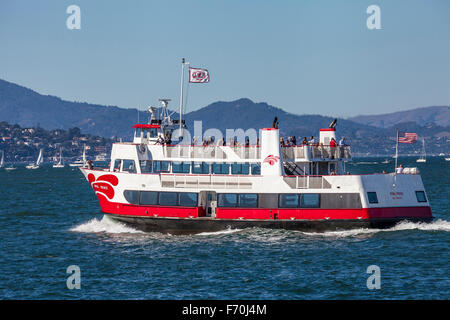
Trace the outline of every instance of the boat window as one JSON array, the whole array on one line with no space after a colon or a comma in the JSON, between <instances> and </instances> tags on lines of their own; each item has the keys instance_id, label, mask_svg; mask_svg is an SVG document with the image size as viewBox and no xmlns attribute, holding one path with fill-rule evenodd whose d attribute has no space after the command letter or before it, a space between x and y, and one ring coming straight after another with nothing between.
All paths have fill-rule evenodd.
<instances>
[{"instance_id":1,"label":"boat window","mask_svg":"<svg viewBox=\"0 0 450 320\"><path fill-rule=\"evenodd\" d=\"M158 192L150 191L141 191L140 194L139 202L140 204L149 205L157 205L158 203Z\"/></svg>"},{"instance_id":2,"label":"boat window","mask_svg":"<svg viewBox=\"0 0 450 320\"><path fill-rule=\"evenodd\" d=\"M181 206L192 207L196 207L198 204L198 194L196 193L190 193L183 192L179 193L179 205Z\"/></svg>"},{"instance_id":3,"label":"boat window","mask_svg":"<svg viewBox=\"0 0 450 320\"><path fill-rule=\"evenodd\" d=\"M209 163L201 162L192 162L192 173L199 174L209 174L210 172L209 167Z\"/></svg>"},{"instance_id":4,"label":"boat window","mask_svg":"<svg viewBox=\"0 0 450 320\"><path fill-rule=\"evenodd\" d=\"M258 207L258 195L256 194L239 194L239 207L250 207L254 208Z\"/></svg>"},{"instance_id":5,"label":"boat window","mask_svg":"<svg viewBox=\"0 0 450 320\"><path fill-rule=\"evenodd\" d=\"M300 207L305 208L319 208L320 206L320 194L302 194L301 196Z\"/></svg>"},{"instance_id":6,"label":"boat window","mask_svg":"<svg viewBox=\"0 0 450 320\"><path fill-rule=\"evenodd\" d=\"M127 201L132 204L139 204L139 192L137 191L125 190L124 193L123 193L126 200Z\"/></svg>"},{"instance_id":7,"label":"boat window","mask_svg":"<svg viewBox=\"0 0 450 320\"><path fill-rule=\"evenodd\" d=\"M377 193L375 192L367 192L368 199L369 203L374 204L378 203Z\"/></svg>"},{"instance_id":8,"label":"boat window","mask_svg":"<svg viewBox=\"0 0 450 320\"><path fill-rule=\"evenodd\" d=\"M282 208L297 208L299 205L299 195L297 194L280 194L279 197L279 207Z\"/></svg>"},{"instance_id":9,"label":"boat window","mask_svg":"<svg viewBox=\"0 0 450 320\"><path fill-rule=\"evenodd\" d=\"M151 173L152 171L152 161L150 160L141 160L140 163L141 172L144 173Z\"/></svg>"},{"instance_id":10,"label":"boat window","mask_svg":"<svg viewBox=\"0 0 450 320\"><path fill-rule=\"evenodd\" d=\"M229 169L230 165L227 163L213 163L212 166L212 173L215 174L229 174Z\"/></svg>"},{"instance_id":11,"label":"boat window","mask_svg":"<svg viewBox=\"0 0 450 320\"><path fill-rule=\"evenodd\" d=\"M136 168L135 161L133 160L124 159L123 161L122 170L123 172L136 173Z\"/></svg>"},{"instance_id":12,"label":"boat window","mask_svg":"<svg viewBox=\"0 0 450 320\"><path fill-rule=\"evenodd\" d=\"M160 192L159 195L159 205L164 206L176 206L177 204L177 193L175 192Z\"/></svg>"},{"instance_id":13,"label":"boat window","mask_svg":"<svg viewBox=\"0 0 450 320\"><path fill-rule=\"evenodd\" d=\"M231 166L232 174L248 175L250 166L249 163L233 163Z\"/></svg>"},{"instance_id":14,"label":"boat window","mask_svg":"<svg viewBox=\"0 0 450 320\"><path fill-rule=\"evenodd\" d=\"M152 138L157 137L157 130L156 128L152 128L148 131L150 131L150 137Z\"/></svg>"},{"instance_id":15,"label":"boat window","mask_svg":"<svg viewBox=\"0 0 450 320\"><path fill-rule=\"evenodd\" d=\"M418 202L427 202L427 199L424 191L416 191L415 194L416 192L416 197Z\"/></svg>"},{"instance_id":16,"label":"boat window","mask_svg":"<svg viewBox=\"0 0 450 320\"><path fill-rule=\"evenodd\" d=\"M141 129L140 128L136 128L135 131L135 135L136 137L140 137L141 135Z\"/></svg>"},{"instance_id":17,"label":"boat window","mask_svg":"<svg viewBox=\"0 0 450 320\"><path fill-rule=\"evenodd\" d=\"M251 166L251 171L252 175L260 175L261 173L261 168L260 163L252 163Z\"/></svg>"},{"instance_id":18,"label":"boat window","mask_svg":"<svg viewBox=\"0 0 450 320\"><path fill-rule=\"evenodd\" d=\"M121 163L121 159L116 159L114 163L114 171L116 171L116 172L120 171Z\"/></svg>"},{"instance_id":19,"label":"boat window","mask_svg":"<svg viewBox=\"0 0 450 320\"><path fill-rule=\"evenodd\" d=\"M173 162L172 165L172 172L175 173L189 173L190 171L190 163L186 162Z\"/></svg>"},{"instance_id":20,"label":"boat window","mask_svg":"<svg viewBox=\"0 0 450 320\"><path fill-rule=\"evenodd\" d=\"M236 207L237 205L237 194L218 194L218 207Z\"/></svg>"},{"instance_id":21,"label":"boat window","mask_svg":"<svg viewBox=\"0 0 450 320\"><path fill-rule=\"evenodd\" d=\"M153 161L153 171L154 173L169 172L169 162L167 161Z\"/></svg>"}]
</instances>

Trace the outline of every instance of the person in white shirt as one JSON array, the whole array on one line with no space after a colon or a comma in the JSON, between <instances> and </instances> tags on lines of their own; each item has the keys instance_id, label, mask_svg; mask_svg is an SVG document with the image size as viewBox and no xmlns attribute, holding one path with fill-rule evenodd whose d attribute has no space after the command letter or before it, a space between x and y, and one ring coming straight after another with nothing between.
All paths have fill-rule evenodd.
<instances>
[{"instance_id":1,"label":"person in white shirt","mask_svg":"<svg viewBox=\"0 0 450 320\"><path fill-rule=\"evenodd\" d=\"M403 168L401 164L400 163L399 167L396 168L396 173L398 174L402 174L403 172Z\"/></svg>"},{"instance_id":2,"label":"person in white shirt","mask_svg":"<svg viewBox=\"0 0 450 320\"><path fill-rule=\"evenodd\" d=\"M345 141L344 143L345 138L343 137L342 137L339 142L339 146L345 146Z\"/></svg>"}]
</instances>

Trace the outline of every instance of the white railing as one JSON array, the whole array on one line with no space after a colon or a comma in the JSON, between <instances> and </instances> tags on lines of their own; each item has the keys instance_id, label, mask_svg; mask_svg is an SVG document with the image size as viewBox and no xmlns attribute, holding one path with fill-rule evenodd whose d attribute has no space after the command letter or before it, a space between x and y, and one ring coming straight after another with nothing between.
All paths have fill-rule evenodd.
<instances>
[{"instance_id":1,"label":"white railing","mask_svg":"<svg viewBox=\"0 0 450 320\"><path fill-rule=\"evenodd\" d=\"M350 146L339 146L335 147L325 146L308 146L293 146L281 147L281 150L283 159L308 159L306 160L315 159L351 159Z\"/></svg>"},{"instance_id":2,"label":"white railing","mask_svg":"<svg viewBox=\"0 0 450 320\"><path fill-rule=\"evenodd\" d=\"M283 178L284 180L291 188L296 189L329 189L331 188L331 184L325 179L321 176L289 176Z\"/></svg>"},{"instance_id":3,"label":"white railing","mask_svg":"<svg viewBox=\"0 0 450 320\"><path fill-rule=\"evenodd\" d=\"M186 188L206 188L204 187L219 189L252 189L252 183L247 177L241 176L203 175L179 175L181 174L173 175L171 174L167 175L161 174L160 177L161 187Z\"/></svg>"}]
</instances>

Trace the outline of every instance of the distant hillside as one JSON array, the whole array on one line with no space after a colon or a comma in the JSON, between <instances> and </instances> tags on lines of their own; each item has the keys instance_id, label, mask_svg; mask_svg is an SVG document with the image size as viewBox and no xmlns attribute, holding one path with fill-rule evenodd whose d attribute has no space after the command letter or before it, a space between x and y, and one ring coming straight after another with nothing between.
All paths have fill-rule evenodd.
<instances>
[{"instance_id":1,"label":"distant hillside","mask_svg":"<svg viewBox=\"0 0 450 320\"><path fill-rule=\"evenodd\" d=\"M55 129L67 129L77 127L84 133L106 137L121 137L129 140L132 136L131 126L137 123L138 113L137 109L125 109L116 107L65 101L53 96L41 95L31 90L6 81L0 80L0 121L6 121L12 124L18 124L23 127L34 127L39 126L48 130ZM392 154L395 143L395 128L418 133L420 138L425 137L428 153L450 153L450 126L445 118L449 111L449 107L430 107L410 111L417 116L411 121L407 111L392 114L382 122L364 123L364 116L356 117L352 119L338 119L337 128L339 137L345 136L347 142L353 145L353 150L361 154ZM274 116L278 117L281 137L295 135L298 140L313 135L317 137L320 128L328 127L333 118L319 115L299 115L293 114L263 102L257 103L245 98L227 102L219 101L184 115L189 129L193 135L193 120L202 120L203 131L212 127L220 129L225 134L225 128L233 129L240 128L245 130L251 128L258 129L271 126ZM407 153L420 151L421 146L417 144L402 147L403 152ZM142 111L138 114L142 123L145 123L149 115ZM397 120L387 121L394 114ZM370 117L380 117L380 122L382 116L366 116ZM394 128L390 123L396 124Z\"/></svg>"},{"instance_id":2,"label":"distant hillside","mask_svg":"<svg viewBox=\"0 0 450 320\"><path fill-rule=\"evenodd\" d=\"M36 92L21 86L0 79L0 121L6 121L12 124L18 124L23 127L34 127L38 125L43 128L48 130L55 129L67 129L75 127L80 128L82 132L109 138L115 136L126 136L130 134L130 127L137 122L137 109L126 109L113 106L105 106L85 103L65 101L57 97L46 95L41 95ZM143 112L140 116L144 116Z\"/></svg>"},{"instance_id":3,"label":"distant hillside","mask_svg":"<svg viewBox=\"0 0 450 320\"><path fill-rule=\"evenodd\" d=\"M445 127L450 125L450 106L435 106L433 107L426 107L403 111L378 115L363 115L350 118L348 119L362 124L385 128L391 127L402 122L415 122L422 126L432 123Z\"/></svg>"}]
</instances>

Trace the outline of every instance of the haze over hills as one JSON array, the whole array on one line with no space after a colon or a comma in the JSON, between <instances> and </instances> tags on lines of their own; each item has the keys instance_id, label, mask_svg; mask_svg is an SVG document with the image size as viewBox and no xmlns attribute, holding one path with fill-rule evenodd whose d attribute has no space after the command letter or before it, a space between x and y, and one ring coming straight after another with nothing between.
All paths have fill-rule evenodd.
<instances>
[{"instance_id":1,"label":"haze over hills","mask_svg":"<svg viewBox=\"0 0 450 320\"><path fill-rule=\"evenodd\" d=\"M26 127L34 127L38 125L45 129L66 129L77 127L84 133L108 137L120 137L131 139L131 126L137 123L138 115L137 109L126 109L113 106L104 106L90 103L65 101L57 97L40 94L24 87L0 79L0 120ZM391 123L400 129L418 133L420 137L425 137L428 151L439 153L450 153L450 129L448 117L449 107L429 107L406 111L389 115L361 116L350 119L338 119L338 136L345 136L348 142L353 145L353 150L363 154L393 154L392 148L395 143L395 129ZM203 131L213 127L219 129L225 134L225 128L257 129L264 127L270 127L275 116L277 116L280 124L280 135L285 136L295 135L299 141L306 136L317 136L320 128L328 127L333 118L319 115L296 115L263 102L257 103L245 98L228 102L219 101L184 115L189 130L193 130L193 120L202 120ZM420 151L420 145L404 146L404 152ZM145 123L148 118L147 112L139 111L140 123Z\"/></svg>"},{"instance_id":2,"label":"haze over hills","mask_svg":"<svg viewBox=\"0 0 450 320\"><path fill-rule=\"evenodd\" d=\"M435 106L433 107L425 107L385 114L377 115L361 115L347 119L349 120L364 124L383 128L387 128L403 122L415 122L422 126L432 123L445 127L450 125L450 106Z\"/></svg>"}]
</instances>

